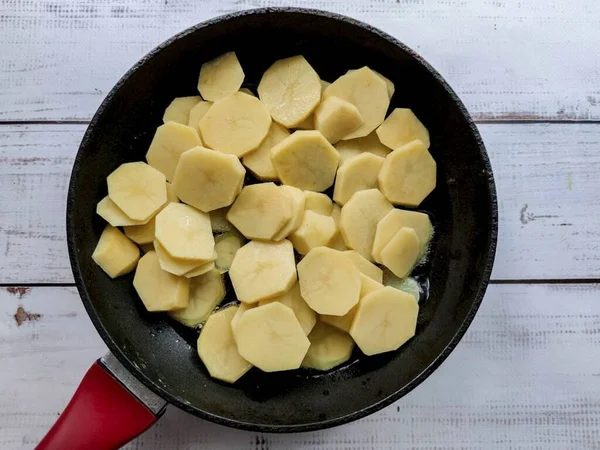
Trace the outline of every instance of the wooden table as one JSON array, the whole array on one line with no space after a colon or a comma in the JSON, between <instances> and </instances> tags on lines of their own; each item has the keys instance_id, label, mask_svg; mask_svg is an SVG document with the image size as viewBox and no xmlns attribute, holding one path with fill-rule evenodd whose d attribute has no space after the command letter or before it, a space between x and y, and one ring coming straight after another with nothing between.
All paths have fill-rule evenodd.
<instances>
[{"instance_id":1,"label":"wooden table","mask_svg":"<svg viewBox=\"0 0 600 450\"><path fill-rule=\"evenodd\" d=\"M219 427L171 408L157 425L126 448L135 449L383 449L600 449L600 63L600 2L592 0L310 0L304 5L340 12L378 26L420 52L453 86L477 121L491 157L499 194L500 237L493 279L477 318L457 349L431 377L405 398L371 417L334 429L297 435L264 435ZM85 312L73 284L65 241L65 195L73 159L89 118L117 79L146 52L179 30L222 13L279 3L265 0L5 0L0 3L0 415L0 449L32 448L62 411L88 366L106 350Z\"/></svg>"}]
</instances>

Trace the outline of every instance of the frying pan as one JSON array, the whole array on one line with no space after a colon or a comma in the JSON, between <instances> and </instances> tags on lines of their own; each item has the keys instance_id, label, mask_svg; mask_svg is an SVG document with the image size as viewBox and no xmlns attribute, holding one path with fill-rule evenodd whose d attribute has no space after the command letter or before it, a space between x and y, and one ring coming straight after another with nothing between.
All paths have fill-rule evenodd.
<instances>
[{"instance_id":1,"label":"frying pan","mask_svg":"<svg viewBox=\"0 0 600 450\"><path fill-rule=\"evenodd\" d=\"M292 8L266 8L231 14L194 26L161 44L135 65L113 88L90 123L75 160L68 194L67 233L71 263L77 287L91 320L111 352L92 366L61 418L39 445L41 449L116 448L139 434L158 418L167 402L209 421L238 428L266 432L298 432L332 427L366 416L399 399L428 377L452 351L470 324L483 298L493 264L497 234L497 203L491 168L480 135L460 100L438 73L416 53L383 32L349 18L327 12ZM429 282L429 296L421 305L416 336L399 350L372 357L361 356L358 350L348 364L323 374L304 370L265 374L255 368L232 386L212 379L196 354L197 332L174 323L164 314L146 312L132 285L132 274L112 281L90 258L105 223L95 214L95 204L107 194L106 177L122 163L143 159L166 106L174 97L194 95L200 64L230 50L235 50L246 73L245 86L255 87L265 69L278 58L302 53L324 80L332 81L349 69L367 65L390 78L396 85L391 107L410 107L431 132L431 153L437 162L437 187L419 208L432 215L436 234L428 262L418 268L418 275ZM229 285L227 302L235 300Z\"/></svg>"}]
</instances>

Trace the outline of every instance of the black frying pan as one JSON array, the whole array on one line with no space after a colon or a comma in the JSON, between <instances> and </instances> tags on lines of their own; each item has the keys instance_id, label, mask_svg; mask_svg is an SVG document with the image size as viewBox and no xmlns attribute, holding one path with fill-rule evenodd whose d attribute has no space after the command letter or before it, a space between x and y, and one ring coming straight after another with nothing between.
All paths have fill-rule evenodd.
<instances>
[{"instance_id":1,"label":"black frying pan","mask_svg":"<svg viewBox=\"0 0 600 450\"><path fill-rule=\"evenodd\" d=\"M290 8L268 8L232 14L197 25L165 42L142 59L118 83L109 94L90 123L76 158L68 195L67 227L70 256L76 284L93 323L115 357L142 385L129 389L142 398L144 389L197 416L231 427L268 432L292 432L314 430L339 425L370 414L402 397L429 376L456 346L476 313L490 278L497 236L497 210L495 189L490 164L478 131L460 100L438 73L417 54L393 38L365 24L332 13ZM95 213L96 203L107 194L106 177L123 162L142 160L168 103L175 97L194 95L200 64L230 50L235 50L246 73L245 85L254 88L264 70L276 59L302 53L324 80L332 81L350 69L367 65L390 78L397 88L390 107L410 107L431 132L431 152L438 166L437 188L420 207L433 215L435 238L429 263L419 268L420 276L430 278L429 298L421 304L416 336L398 351L366 358L357 351L350 363L324 374L300 370L268 374L254 369L232 386L211 378L196 354L197 333L173 322L166 315L146 312L132 285L132 275L111 281L90 258L105 223ZM88 429L79 421L76 426L96 447L121 445L130 435L106 445L95 428ZM94 417L95 423L113 427L108 417ZM87 402L97 406L111 399L86 398ZM54 429L43 448L54 448L50 442L57 434ZM111 372L124 384L130 384L112 368ZM70 448L76 448L70 435ZM231 288L228 301L234 300ZM121 426L128 418L119 418Z\"/></svg>"}]
</instances>

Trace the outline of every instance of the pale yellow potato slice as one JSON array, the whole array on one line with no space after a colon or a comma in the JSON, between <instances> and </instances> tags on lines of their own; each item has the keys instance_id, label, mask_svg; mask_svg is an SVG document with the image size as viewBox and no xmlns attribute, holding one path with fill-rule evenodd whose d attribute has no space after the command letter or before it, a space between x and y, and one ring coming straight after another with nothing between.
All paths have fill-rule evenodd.
<instances>
[{"instance_id":1,"label":"pale yellow potato slice","mask_svg":"<svg viewBox=\"0 0 600 450\"><path fill-rule=\"evenodd\" d=\"M384 280L383 282L385 286L390 286L397 289L401 290L412 295L418 303L420 301L421 293L419 284L413 277L400 278L393 274L390 270L386 269L384 272Z\"/></svg>"},{"instance_id":2,"label":"pale yellow potato slice","mask_svg":"<svg viewBox=\"0 0 600 450\"><path fill-rule=\"evenodd\" d=\"M180 203L171 203L156 216L155 237L172 257L187 260L200 260L207 261L211 260L214 252L214 238L212 233L210 217L209 215L190 206Z\"/></svg>"},{"instance_id":3,"label":"pale yellow potato slice","mask_svg":"<svg viewBox=\"0 0 600 450\"><path fill-rule=\"evenodd\" d=\"M154 248L157 254L161 268L168 272L178 276L183 276L193 271L195 274L199 268L211 262L212 261L200 260L189 260L172 257L158 240L154 240ZM206 271L210 270L209 267ZM187 278L191 278L189 275Z\"/></svg>"},{"instance_id":4,"label":"pale yellow potato slice","mask_svg":"<svg viewBox=\"0 0 600 450\"><path fill-rule=\"evenodd\" d=\"M342 235L339 229L339 221L341 213L341 207L337 203L333 203L332 206L331 216L334 220L336 227L336 233L327 245L330 249L331 248L342 251L348 250L347 246L346 246Z\"/></svg>"},{"instance_id":5,"label":"pale yellow potato slice","mask_svg":"<svg viewBox=\"0 0 600 450\"><path fill-rule=\"evenodd\" d=\"M363 125L353 132L345 136L344 139L351 139L366 136L378 127L384 120L390 101L386 84L377 74L367 67L362 68L348 73L339 78L326 88L323 94L323 100L333 96L338 97L353 104L358 110L364 121Z\"/></svg>"},{"instance_id":6,"label":"pale yellow potato slice","mask_svg":"<svg viewBox=\"0 0 600 450\"><path fill-rule=\"evenodd\" d=\"M354 342L348 334L325 323L319 322L314 328L308 336L310 342L310 346L306 355L302 363L302 366L323 371L329 370L349 360L354 346Z\"/></svg>"},{"instance_id":7,"label":"pale yellow potato slice","mask_svg":"<svg viewBox=\"0 0 600 450\"><path fill-rule=\"evenodd\" d=\"M392 351L397 349L412 337L415 333L419 307L413 296L391 287L384 287L368 294L362 298L350 329L349 333L365 355L372 355Z\"/></svg>"},{"instance_id":8,"label":"pale yellow potato slice","mask_svg":"<svg viewBox=\"0 0 600 450\"><path fill-rule=\"evenodd\" d=\"M310 210L306 210L300 225L296 230L289 235L289 239L298 253L304 255L314 248L323 246L327 246L337 231L333 217L322 215Z\"/></svg>"},{"instance_id":9,"label":"pale yellow potato slice","mask_svg":"<svg viewBox=\"0 0 600 450\"><path fill-rule=\"evenodd\" d=\"M344 255L349 258L361 273L371 278L377 282L382 284L383 278L383 271L378 267L374 264L366 259L357 252L353 250L348 250L343 252Z\"/></svg>"},{"instance_id":10,"label":"pale yellow potato slice","mask_svg":"<svg viewBox=\"0 0 600 450\"><path fill-rule=\"evenodd\" d=\"M233 225L227 220L226 216L229 210L229 207L225 207L210 212L211 225L213 233L223 233L229 231L233 231L234 229Z\"/></svg>"},{"instance_id":11,"label":"pale yellow potato slice","mask_svg":"<svg viewBox=\"0 0 600 450\"><path fill-rule=\"evenodd\" d=\"M188 97L179 97L174 99L166 109L163 116L163 123L166 123L170 121L176 122L184 125L188 125L190 116L190 112L198 103L202 101L202 98L198 96L190 96Z\"/></svg>"},{"instance_id":12,"label":"pale yellow potato slice","mask_svg":"<svg viewBox=\"0 0 600 450\"><path fill-rule=\"evenodd\" d=\"M358 109L354 104L335 96L329 96L323 100L314 112L314 128L322 133L323 135L330 143L334 144L359 128L365 123Z\"/></svg>"},{"instance_id":13,"label":"pale yellow potato slice","mask_svg":"<svg viewBox=\"0 0 600 450\"><path fill-rule=\"evenodd\" d=\"M140 249L126 237L122 232L108 224L101 235L97 245L91 257L102 269L106 273L112 278L120 276L130 272L135 268L140 258Z\"/></svg>"},{"instance_id":14,"label":"pale yellow potato slice","mask_svg":"<svg viewBox=\"0 0 600 450\"><path fill-rule=\"evenodd\" d=\"M436 163L421 141L415 140L393 151L387 156L378 176L378 184L381 191L390 202L397 205L416 207L432 192L436 185Z\"/></svg>"},{"instance_id":15,"label":"pale yellow potato slice","mask_svg":"<svg viewBox=\"0 0 600 450\"><path fill-rule=\"evenodd\" d=\"M305 209L310 210L322 215L329 216L332 214L333 207L333 203L331 199L326 194L310 191L304 191L305 199Z\"/></svg>"},{"instance_id":16,"label":"pale yellow potato slice","mask_svg":"<svg viewBox=\"0 0 600 450\"><path fill-rule=\"evenodd\" d=\"M392 150L384 145L380 142L376 132L373 132L364 137L341 141L336 144L335 147L338 151L340 155L340 167L347 161L354 156L367 152L374 154L374 155L384 157L392 151Z\"/></svg>"},{"instance_id":17,"label":"pale yellow potato slice","mask_svg":"<svg viewBox=\"0 0 600 450\"><path fill-rule=\"evenodd\" d=\"M243 181L246 171L237 157L200 147L196 147L185 152L181 156L175 172L173 183L177 196L184 202L204 212L208 212L231 205L239 192L239 186Z\"/></svg>"},{"instance_id":18,"label":"pale yellow potato slice","mask_svg":"<svg viewBox=\"0 0 600 450\"><path fill-rule=\"evenodd\" d=\"M210 375L214 378L230 383L234 383L253 366L239 354L232 330L231 322L238 309L238 306L230 306L211 315L203 327L197 342L197 350L200 358L206 367Z\"/></svg>"},{"instance_id":19,"label":"pale yellow potato slice","mask_svg":"<svg viewBox=\"0 0 600 450\"><path fill-rule=\"evenodd\" d=\"M280 180L285 184L291 185L304 190L323 191L333 184L335 175L339 160L339 152L317 131L300 131L295 132L276 146L271 149L271 159Z\"/></svg>"},{"instance_id":20,"label":"pale yellow potato slice","mask_svg":"<svg viewBox=\"0 0 600 450\"><path fill-rule=\"evenodd\" d=\"M222 275L216 270L212 270L204 274L190 279L189 289L189 300L188 304L185 308L168 312L171 317L189 327L195 327L206 321L219 303L224 299L226 291Z\"/></svg>"},{"instance_id":21,"label":"pale yellow potato slice","mask_svg":"<svg viewBox=\"0 0 600 450\"><path fill-rule=\"evenodd\" d=\"M213 102L205 101L200 101L190 110L189 115L189 119L187 123L188 127L193 127L200 134L199 123L204 116L208 110L212 106Z\"/></svg>"},{"instance_id":22,"label":"pale yellow potato slice","mask_svg":"<svg viewBox=\"0 0 600 450\"><path fill-rule=\"evenodd\" d=\"M143 225L145 221L134 220L128 217L107 195L97 204L96 213L114 227L123 226Z\"/></svg>"},{"instance_id":23,"label":"pale yellow potato slice","mask_svg":"<svg viewBox=\"0 0 600 450\"><path fill-rule=\"evenodd\" d=\"M248 95L256 97L255 93L250 90L251 89L245 88L240 88L239 91L240 92L244 93Z\"/></svg>"},{"instance_id":24,"label":"pale yellow potato slice","mask_svg":"<svg viewBox=\"0 0 600 450\"><path fill-rule=\"evenodd\" d=\"M293 128L307 118L317 106L321 98L321 85L319 76L303 56L299 55L277 61L266 70L262 77L257 90L260 98L275 121L289 128Z\"/></svg>"},{"instance_id":25,"label":"pale yellow potato slice","mask_svg":"<svg viewBox=\"0 0 600 450\"><path fill-rule=\"evenodd\" d=\"M206 263L205 263L190 271L184 274L185 277L189 279L203 275L211 271L216 269L216 266L214 261L210 261Z\"/></svg>"},{"instance_id":26,"label":"pale yellow potato slice","mask_svg":"<svg viewBox=\"0 0 600 450\"><path fill-rule=\"evenodd\" d=\"M285 127L273 121L270 126L269 132L258 148L254 151L245 155L242 160L243 164L258 178L264 181L278 181L277 173L271 161L271 149L290 135L290 133Z\"/></svg>"},{"instance_id":27,"label":"pale yellow potato slice","mask_svg":"<svg viewBox=\"0 0 600 450\"><path fill-rule=\"evenodd\" d=\"M238 250L229 270L229 275L237 297L242 303L254 303L281 295L290 289L297 279L296 269L293 248L292 244L286 239L279 242L271 242L251 241Z\"/></svg>"},{"instance_id":28,"label":"pale yellow potato slice","mask_svg":"<svg viewBox=\"0 0 600 450\"><path fill-rule=\"evenodd\" d=\"M393 207L377 189L371 189L356 192L346 204L342 207L340 219L340 230L347 246L352 249L357 251L363 257L371 261L373 260L371 254L376 228L378 223Z\"/></svg>"},{"instance_id":29,"label":"pale yellow potato slice","mask_svg":"<svg viewBox=\"0 0 600 450\"><path fill-rule=\"evenodd\" d=\"M280 302L282 304L291 308L296 316L306 335L308 335L317 322L317 317L315 313L301 296L299 284L296 282L292 288L282 295L271 299L260 301L258 305L261 306L276 301Z\"/></svg>"},{"instance_id":30,"label":"pale yellow potato slice","mask_svg":"<svg viewBox=\"0 0 600 450\"><path fill-rule=\"evenodd\" d=\"M430 142L429 132L410 109L406 108L395 108L381 125L377 128L376 132L381 142L392 149L396 149L416 139L420 140L424 144L426 148L429 148Z\"/></svg>"},{"instance_id":31,"label":"pale yellow potato slice","mask_svg":"<svg viewBox=\"0 0 600 450\"><path fill-rule=\"evenodd\" d=\"M331 85L331 83L323 80L322 79L320 80L321 86L321 93L323 93L327 87Z\"/></svg>"},{"instance_id":32,"label":"pale yellow potato slice","mask_svg":"<svg viewBox=\"0 0 600 450\"><path fill-rule=\"evenodd\" d=\"M237 322L242 315L247 311L256 307L260 304L258 303L251 304L243 303L238 304L240 305L235 305L239 307L238 308L234 316L231 321L231 326L233 330L236 326Z\"/></svg>"},{"instance_id":33,"label":"pale yellow potato slice","mask_svg":"<svg viewBox=\"0 0 600 450\"><path fill-rule=\"evenodd\" d=\"M156 128L157 129L146 156L149 165L163 173L168 181L172 181L179 158L182 153L194 147L202 145L202 141L196 129L192 127L174 122L168 122Z\"/></svg>"},{"instance_id":34,"label":"pale yellow potato slice","mask_svg":"<svg viewBox=\"0 0 600 450\"><path fill-rule=\"evenodd\" d=\"M370 189L377 188L378 184L378 176L385 159L368 152L353 157L338 169L337 175L334 188L333 197L338 204L343 205L350 199L355 192Z\"/></svg>"},{"instance_id":35,"label":"pale yellow potato slice","mask_svg":"<svg viewBox=\"0 0 600 450\"><path fill-rule=\"evenodd\" d=\"M236 92L215 102L202 118L199 123L200 133L207 146L215 150L240 157L258 148L268 133L272 120L268 112L260 100L252 96L240 92Z\"/></svg>"},{"instance_id":36,"label":"pale yellow potato slice","mask_svg":"<svg viewBox=\"0 0 600 450\"><path fill-rule=\"evenodd\" d=\"M163 270L160 266L158 257L155 251L148 251L139 261L134 278L133 285L147 310L151 312L156 311L166 311L184 308L188 305L189 297L189 280L184 277L179 277Z\"/></svg>"},{"instance_id":37,"label":"pale yellow potato slice","mask_svg":"<svg viewBox=\"0 0 600 450\"><path fill-rule=\"evenodd\" d=\"M199 76L198 84L197 88L204 99L213 102L232 94L239 90L244 80L245 75L235 53L236 52L227 52L212 60L202 65Z\"/></svg>"},{"instance_id":38,"label":"pale yellow potato slice","mask_svg":"<svg viewBox=\"0 0 600 450\"><path fill-rule=\"evenodd\" d=\"M350 259L340 252L326 247L318 247L311 250L298 265L298 277L302 296L311 308L317 313L341 316L347 313L359 301L361 285L360 273Z\"/></svg>"},{"instance_id":39,"label":"pale yellow potato slice","mask_svg":"<svg viewBox=\"0 0 600 450\"><path fill-rule=\"evenodd\" d=\"M283 191L288 197L292 210L292 217L288 223L274 236L273 240L278 241L285 238L299 227L304 215L305 209L305 196L303 191L292 186L283 185L278 188Z\"/></svg>"},{"instance_id":40,"label":"pale yellow potato slice","mask_svg":"<svg viewBox=\"0 0 600 450\"><path fill-rule=\"evenodd\" d=\"M217 258L215 261L215 265L220 273L224 273L228 271L237 252L245 242L243 238L239 233L231 231L233 232L227 232L215 237L215 250L217 254Z\"/></svg>"},{"instance_id":41,"label":"pale yellow potato slice","mask_svg":"<svg viewBox=\"0 0 600 450\"><path fill-rule=\"evenodd\" d=\"M377 262L381 263L380 255L381 251L402 227L408 227L414 229L418 236L421 246L419 253L419 260L423 257L427 250L429 242L433 234L433 228L429 216L424 213L397 209L393 209L381 219L377 226L374 239L372 251L373 259Z\"/></svg>"},{"instance_id":42,"label":"pale yellow potato slice","mask_svg":"<svg viewBox=\"0 0 600 450\"><path fill-rule=\"evenodd\" d=\"M253 365L266 372L271 372L295 369L299 368L310 345L309 341L292 309L278 302L275 302L248 310L237 320L233 331L238 350L241 356Z\"/></svg>"},{"instance_id":43,"label":"pale yellow potato slice","mask_svg":"<svg viewBox=\"0 0 600 450\"><path fill-rule=\"evenodd\" d=\"M390 98L392 97L395 91L395 86L393 82L386 77L384 76L380 73L374 70L372 71L381 78L386 84L387 91Z\"/></svg>"},{"instance_id":44,"label":"pale yellow potato slice","mask_svg":"<svg viewBox=\"0 0 600 450\"><path fill-rule=\"evenodd\" d=\"M360 297L362 298L369 293L382 288L386 285L379 282L367 275L361 272L361 292Z\"/></svg>"},{"instance_id":45,"label":"pale yellow potato slice","mask_svg":"<svg viewBox=\"0 0 600 450\"><path fill-rule=\"evenodd\" d=\"M381 251L380 256L383 265L391 271L397 276L401 278L408 276L418 261L421 245L417 234L414 229L403 226Z\"/></svg>"}]
</instances>

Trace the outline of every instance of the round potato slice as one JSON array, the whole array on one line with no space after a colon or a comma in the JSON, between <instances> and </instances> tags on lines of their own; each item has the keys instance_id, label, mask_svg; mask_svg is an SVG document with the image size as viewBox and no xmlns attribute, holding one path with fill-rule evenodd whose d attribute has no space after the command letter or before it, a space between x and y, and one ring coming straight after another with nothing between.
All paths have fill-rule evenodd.
<instances>
[{"instance_id":1,"label":"round potato slice","mask_svg":"<svg viewBox=\"0 0 600 450\"><path fill-rule=\"evenodd\" d=\"M292 309L278 302L275 302L248 310L238 319L233 330L239 353L245 359L258 368L266 372L289 370L299 368L309 347L310 343Z\"/></svg>"},{"instance_id":2,"label":"round potato slice","mask_svg":"<svg viewBox=\"0 0 600 450\"><path fill-rule=\"evenodd\" d=\"M243 237L237 232L227 232L215 237L215 250L217 254L217 259L215 260L215 264L220 273L224 273L228 271L237 251L241 248L244 243Z\"/></svg>"},{"instance_id":3,"label":"round potato slice","mask_svg":"<svg viewBox=\"0 0 600 450\"><path fill-rule=\"evenodd\" d=\"M142 161L123 164L108 176L107 181L109 197L127 216L134 220L147 221L167 202L166 179L162 173Z\"/></svg>"},{"instance_id":4,"label":"round potato slice","mask_svg":"<svg viewBox=\"0 0 600 450\"><path fill-rule=\"evenodd\" d=\"M277 301L286 306L292 308L306 335L308 335L316 324L317 318L316 314L301 296L299 284L295 283L293 287L284 294L277 297L259 302L259 307L272 302Z\"/></svg>"},{"instance_id":5,"label":"round potato slice","mask_svg":"<svg viewBox=\"0 0 600 450\"><path fill-rule=\"evenodd\" d=\"M420 140L424 144L426 148L429 148L430 142L429 132L410 109L404 108L395 108L381 125L377 128L376 132L381 142L385 145L393 149L400 147L416 139Z\"/></svg>"},{"instance_id":6,"label":"round potato slice","mask_svg":"<svg viewBox=\"0 0 600 450\"><path fill-rule=\"evenodd\" d=\"M178 276L182 276L194 271L194 272L201 267L210 262L211 261L199 260L188 260L172 257L160 243L158 240L154 240L154 248L157 254L161 268L168 272ZM209 268L205 271L211 270Z\"/></svg>"},{"instance_id":7,"label":"round potato slice","mask_svg":"<svg viewBox=\"0 0 600 450\"><path fill-rule=\"evenodd\" d=\"M306 210L300 225L295 231L290 234L289 238L297 252L304 256L311 250L316 247L326 246L331 241L337 230L333 218L316 213L314 211Z\"/></svg>"},{"instance_id":8,"label":"round potato slice","mask_svg":"<svg viewBox=\"0 0 600 450\"><path fill-rule=\"evenodd\" d=\"M355 192L370 189L377 188L378 184L378 175L385 159L368 152L353 157L338 169L337 175L334 188L333 198L338 204L343 205L350 199Z\"/></svg>"},{"instance_id":9,"label":"round potato slice","mask_svg":"<svg viewBox=\"0 0 600 450\"><path fill-rule=\"evenodd\" d=\"M212 270L204 274L190 279L190 288L188 305L182 309L169 312L171 317L189 327L195 327L206 321L217 305L222 301L225 296L225 287L222 275L216 270Z\"/></svg>"},{"instance_id":10,"label":"round potato slice","mask_svg":"<svg viewBox=\"0 0 600 450\"><path fill-rule=\"evenodd\" d=\"M389 286L400 290L410 294L414 297L417 302L420 302L421 296L421 289L419 283L413 277L400 278L395 275L390 271L386 269L384 272L384 278L383 282L385 286Z\"/></svg>"},{"instance_id":11,"label":"round potato slice","mask_svg":"<svg viewBox=\"0 0 600 450\"><path fill-rule=\"evenodd\" d=\"M317 106L321 98L321 84L319 76L303 56L299 55L277 61L265 71L257 89L259 97L275 121L289 128L293 128L307 118Z\"/></svg>"},{"instance_id":12,"label":"round potato slice","mask_svg":"<svg viewBox=\"0 0 600 450\"><path fill-rule=\"evenodd\" d=\"M380 255L381 251L402 227L408 227L414 229L418 236L421 246L418 259L421 259L426 252L430 240L433 233L433 228L429 216L424 213L397 209L393 209L384 216L377 225L373 244L372 253L373 259L377 262L381 263Z\"/></svg>"},{"instance_id":13,"label":"round potato slice","mask_svg":"<svg viewBox=\"0 0 600 450\"><path fill-rule=\"evenodd\" d=\"M397 276L401 278L408 276L418 261L419 252L421 247L419 239L415 231L412 228L402 227L383 249L380 254L381 261L385 266Z\"/></svg>"},{"instance_id":14,"label":"round potato slice","mask_svg":"<svg viewBox=\"0 0 600 450\"><path fill-rule=\"evenodd\" d=\"M311 250L298 265L298 277L302 296L313 310L320 314L342 316L358 303L360 295L361 284L360 273L353 263L344 255L340 252L326 247L318 247Z\"/></svg>"},{"instance_id":15,"label":"round potato slice","mask_svg":"<svg viewBox=\"0 0 600 450\"><path fill-rule=\"evenodd\" d=\"M109 224L104 230L92 255L92 258L102 269L106 273L112 278L120 276L130 272L134 269L140 257L140 251L137 246L130 241L123 233Z\"/></svg>"},{"instance_id":16,"label":"round potato slice","mask_svg":"<svg viewBox=\"0 0 600 450\"><path fill-rule=\"evenodd\" d=\"M332 214L333 207L333 203L330 198L330 197L325 194L311 191L304 191L305 199L305 209L310 210L322 215L329 216Z\"/></svg>"},{"instance_id":17,"label":"round potato slice","mask_svg":"<svg viewBox=\"0 0 600 450\"><path fill-rule=\"evenodd\" d=\"M213 102L232 94L239 90L244 80L245 75L235 53L236 52L227 52L212 60L202 65L200 72L198 83L198 90L204 99Z\"/></svg>"},{"instance_id":18,"label":"round potato slice","mask_svg":"<svg viewBox=\"0 0 600 450\"><path fill-rule=\"evenodd\" d=\"M317 108L314 113L314 128L322 133L325 138L333 145L343 138L359 128L365 123L357 107L347 101L334 96L331 96L324 99Z\"/></svg>"},{"instance_id":19,"label":"round potato slice","mask_svg":"<svg viewBox=\"0 0 600 450\"><path fill-rule=\"evenodd\" d=\"M190 116L190 112L198 103L202 101L201 97L197 96L191 96L189 97L183 97L175 98L166 109L163 118L163 123L166 123L170 121L176 122L184 125L188 125Z\"/></svg>"},{"instance_id":20,"label":"round potato slice","mask_svg":"<svg viewBox=\"0 0 600 450\"><path fill-rule=\"evenodd\" d=\"M200 133L207 146L215 150L241 157L258 148L268 133L272 120L264 105L256 98L240 92L236 92L215 102L202 118L199 123Z\"/></svg>"},{"instance_id":21,"label":"round potato slice","mask_svg":"<svg viewBox=\"0 0 600 450\"><path fill-rule=\"evenodd\" d=\"M305 209L305 196L303 191L292 186L283 185L278 188L283 191L289 197L292 210L292 217L288 223L274 236L273 240L278 241L288 237L288 235L299 227L304 215Z\"/></svg>"},{"instance_id":22,"label":"round potato slice","mask_svg":"<svg viewBox=\"0 0 600 450\"><path fill-rule=\"evenodd\" d=\"M185 273L184 276L189 279L200 276L213 270L216 268L215 263L214 261L210 261L206 263L205 263L190 271Z\"/></svg>"},{"instance_id":23,"label":"round potato slice","mask_svg":"<svg viewBox=\"0 0 600 450\"><path fill-rule=\"evenodd\" d=\"M344 255L351 260L358 270L363 274L369 277L378 283L382 283L383 279L383 271L378 267L374 264L363 257L357 252L353 250L348 250L343 252Z\"/></svg>"},{"instance_id":24,"label":"round potato slice","mask_svg":"<svg viewBox=\"0 0 600 450\"><path fill-rule=\"evenodd\" d=\"M258 148L258 149L245 155L242 160L243 164L258 178L264 181L277 181L278 177L271 161L271 149L290 135L290 133L284 126L272 121L268 134Z\"/></svg>"},{"instance_id":25,"label":"round potato slice","mask_svg":"<svg viewBox=\"0 0 600 450\"><path fill-rule=\"evenodd\" d=\"M196 129L198 133L200 132L199 125L200 120L202 119L210 107L212 106L213 102L204 101L200 101L191 109L189 113L189 117L187 125Z\"/></svg>"},{"instance_id":26,"label":"round potato slice","mask_svg":"<svg viewBox=\"0 0 600 450\"><path fill-rule=\"evenodd\" d=\"M376 132L373 132L364 137L341 141L336 144L335 147L338 151L340 155L340 167L347 161L354 156L367 152L371 153L377 156L384 157L392 151L392 150L384 145L380 142Z\"/></svg>"},{"instance_id":27,"label":"round potato slice","mask_svg":"<svg viewBox=\"0 0 600 450\"><path fill-rule=\"evenodd\" d=\"M310 342L310 346L306 355L302 363L302 366L323 371L329 370L349 360L354 346L354 342L348 334L319 321L308 336Z\"/></svg>"},{"instance_id":28,"label":"round potato slice","mask_svg":"<svg viewBox=\"0 0 600 450\"><path fill-rule=\"evenodd\" d=\"M238 308L233 318L232 317L231 326L233 330L236 326L237 322L242 315L247 311L256 307L260 304L256 303L252 304L243 303L239 303L241 304L237 305Z\"/></svg>"},{"instance_id":29,"label":"round potato slice","mask_svg":"<svg viewBox=\"0 0 600 450\"><path fill-rule=\"evenodd\" d=\"M214 233L223 233L229 231L235 230L231 223L227 220L226 216L229 210L229 207L225 207L210 212L211 226Z\"/></svg>"},{"instance_id":30,"label":"round potato slice","mask_svg":"<svg viewBox=\"0 0 600 450\"><path fill-rule=\"evenodd\" d=\"M140 221L131 219L107 196L97 203L96 213L114 227L125 226L127 227L132 226L139 226L144 224L144 222L148 223L150 219L147 221Z\"/></svg>"},{"instance_id":31,"label":"round potato slice","mask_svg":"<svg viewBox=\"0 0 600 450\"><path fill-rule=\"evenodd\" d=\"M157 129L146 156L149 165L163 173L168 181L172 181L177 164L182 153L194 147L203 145L196 129L176 122L168 122L160 126Z\"/></svg>"}]
</instances>

